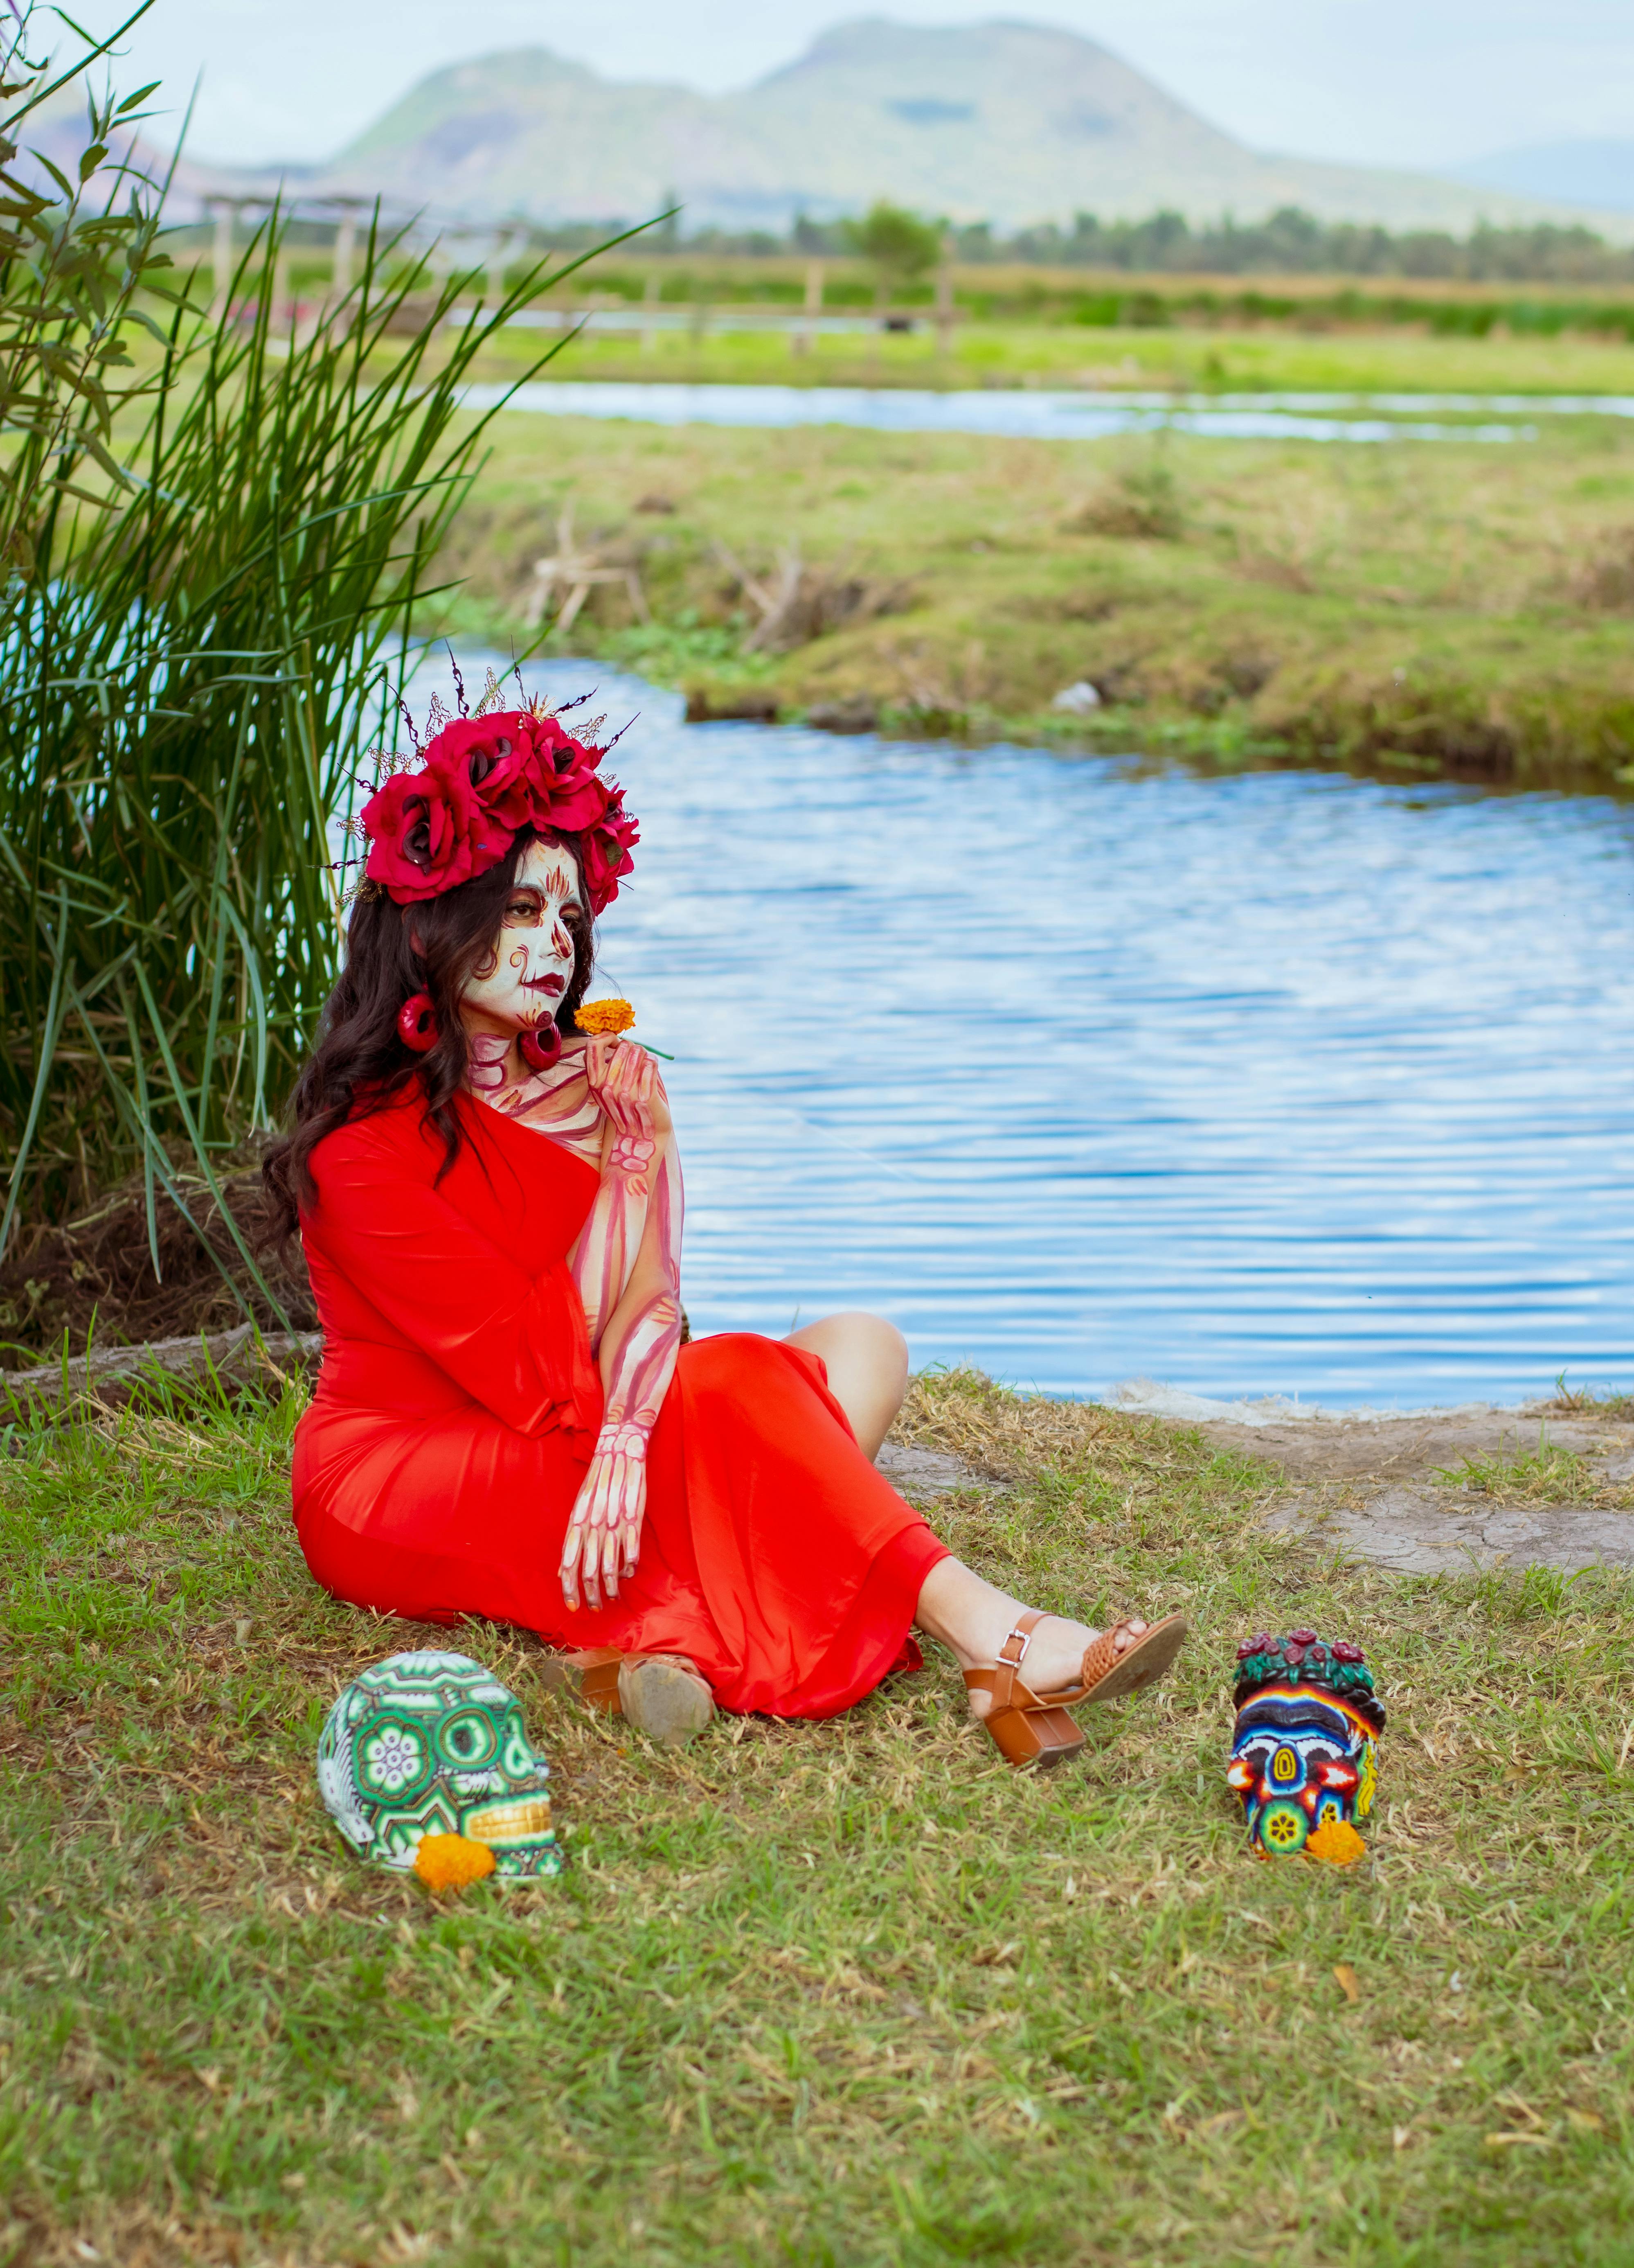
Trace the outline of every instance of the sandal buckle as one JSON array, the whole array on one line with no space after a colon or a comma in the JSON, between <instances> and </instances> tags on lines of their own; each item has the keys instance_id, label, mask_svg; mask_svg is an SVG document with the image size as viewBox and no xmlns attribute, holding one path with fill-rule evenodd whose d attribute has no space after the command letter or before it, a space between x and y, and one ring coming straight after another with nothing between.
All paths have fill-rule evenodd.
<instances>
[{"instance_id":1,"label":"sandal buckle","mask_svg":"<svg viewBox=\"0 0 1634 2268\"><path fill-rule=\"evenodd\" d=\"M1032 1632L1012 1628L999 1652L998 1661L1017 1668L1024 1660L1031 1642ZM1015 1644L1019 1649L1012 1654L1010 1648Z\"/></svg>"}]
</instances>

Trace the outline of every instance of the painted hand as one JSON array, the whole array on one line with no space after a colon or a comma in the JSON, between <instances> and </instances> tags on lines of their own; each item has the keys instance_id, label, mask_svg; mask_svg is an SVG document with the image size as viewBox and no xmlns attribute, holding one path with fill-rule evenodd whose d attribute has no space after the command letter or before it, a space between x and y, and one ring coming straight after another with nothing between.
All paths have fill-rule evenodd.
<instances>
[{"instance_id":1,"label":"painted hand","mask_svg":"<svg viewBox=\"0 0 1634 2268\"><path fill-rule=\"evenodd\" d=\"M611 1035L590 1039L584 1051L583 1071L589 1089L615 1131L652 1140L673 1130L667 1099L654 1058L638 1045Z\"/></svg>"},{"instance_id":2,"label":"painted hand","mask_svg":"<svg viewBox=\"0 0 1634 2268\"><path fill-rule=\"evenodd\" d=\"M572 1512L564 1541L560 1572L563 1600L569 1610L579 1607L581 1581L585 1602L594 1609L618 1594L620 1579L634 1573L637 1564L646 1494L647 1429L629 1422L605 1424Z\"/></svg>"},{"instance_id":3,"label":"painted hand","mask_svg":"<svg viewBox=\"0 0 1634 2268\"><path fill-rule=\"evenodd\" d=\"M619 1132L615 1138L607 1160L608 1172L624 1178L631 1197L645 1200L650 1195L649 1170L659 1148L657 1141L626 1132Z\"/></svg>"}]
</instances>

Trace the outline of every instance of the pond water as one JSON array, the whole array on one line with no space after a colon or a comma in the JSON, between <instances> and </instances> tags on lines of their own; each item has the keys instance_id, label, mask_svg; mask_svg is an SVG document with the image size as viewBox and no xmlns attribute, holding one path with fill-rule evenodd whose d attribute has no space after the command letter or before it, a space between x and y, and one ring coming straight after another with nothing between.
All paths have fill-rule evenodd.
<instances>
[{"instance_id":1,"label":"pond water","mask_svg":"<svg viewBox=\"0 0 1634 2268\"><path fill-rule=\"evenodd\" d=\"M1329 442L1373 443L1402 439L1505 443L1536 438L1536 423L1506 422L1540 416L1634 416L1634 397L1283 394L1210 394L1016 388L940 390L589 380L467 387L460 394L466 407L489 409L504 400L512 412L633 420L670 425L702 423L766 428L833 424L883 430L1054 439L1091 438L1159 427L1225 438L1294 438Z\"/></svg>"},{"instance_id":2,"label":"pond water","mask_svg":"<svg viewBox=\"0 0 1634 2268\"><path fill-rule=\"evenodd\" d=\"M666 1050L688 1177L685 1294L696 1329L783 1329L839 1306L877 1307L907 1331L916 1363L973 1361L1005 1380L1081 1396L1140 1375L1211 1397L1279 1392L1337 1404L1515 1400L1547 1388L1564 1366L1579 1383L1630 1378L1634 1349L1634 810L1608 799L1394 784L1300 772L1217 777L1002 745L973 752L740 724L685 726L678 698L578 660L542 665L528 676L556 699L600 685L592 712L640 713L614 761L644 828L637 876L603 922L602 979L637 1004L641 1035Z\"/></svg>"}]
</instances>

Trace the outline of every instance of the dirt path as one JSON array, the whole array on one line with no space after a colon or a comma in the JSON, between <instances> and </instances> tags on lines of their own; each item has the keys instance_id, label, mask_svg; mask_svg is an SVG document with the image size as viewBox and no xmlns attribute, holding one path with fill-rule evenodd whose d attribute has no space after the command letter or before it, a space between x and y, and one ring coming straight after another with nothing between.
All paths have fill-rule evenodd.
<instances>
[{"instance_id":1,"label":"dirt path","mask_svg":"<svg viewBox=\"0 0 1634 2268\"><path fill-rule=\"evenodd\" d=\"M1634 1567L1634 1406L1612 1411L1547 1403L1508 1410L1481 1407L1397 1415L1298 1412L1274 1405L1207 1405L1180 1396L1129 1397L1122 1405L1200 1430L1218 1447L1244 1452L1278 1467L1286 1484L1269 1503L1265 1520L1273 1531L1309 1533L1344 1551L1402 1572L1431 1573L1541 1565L1571 1572L1594 1565ZM887 1444L880 1468L910 1500L922 1502L981 1478L947 1453Z\"/></svg>"},{"instance_id":2,"label":"dirt path","mask_svg":"<svg viewBox=\"0 0 1634 2268\"><path fill-rule=\"evenodd\" d=\"M1593 1565L1634 1566L1634 1408L1621 1404L1618 1412L1551 1403L1512 1409L1474 1408L1406 1415L1266 1417L1252 1423L1216 1417L1201 1422L1201 1430L1214 1444L1269 1460L1280 1468L1290 1487L1266 1514L1274 1530L1314 1532L1342 1549L1400 1572L1427 1573L1539 1565L1572 1571Z\"/></svg>"}]
</instances>

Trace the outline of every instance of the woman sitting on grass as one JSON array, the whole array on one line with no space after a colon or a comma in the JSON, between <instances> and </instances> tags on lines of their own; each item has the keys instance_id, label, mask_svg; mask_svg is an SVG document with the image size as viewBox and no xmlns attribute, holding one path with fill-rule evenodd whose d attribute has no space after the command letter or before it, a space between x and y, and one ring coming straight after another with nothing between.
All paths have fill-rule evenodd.
<instances>
[{"instance_id":1,"label":"woman sitting on grass","mask_svg":"<svg viewBox=\"0 0 1634 2268\"><path fill-rule=\"evenodd\" d=\"M584 1000L594 961L593 920L617 894L637 832L591 747L536 709L457 718L364 806L365 876L350 919L347 961L295 1094L293 1133L268 1159L267 1177L284 1234L298 1222L326 1343L320 1378L295 1446L294 1513L309 1567L331 1593L362 1608L447 1624L469 1615L520 1625L577 1655L645 1729L673 1737L724 1709L819 1718L850 1708L894 1670L919 1666L914 1626L946 1644L964 1668L972 1709L1012 1764L1056 1764L1084 1745L1067 1708L1135 1690L1167 1668L1185 1634L1182 1617L1097 1631L1028 1609L960 1564L872 1463L905 1392L907 1349L894 1327L867 1314L835 1314L777 1341L735 1332L683 1345L679 1270L682 1203L679 1157L664 1088L647 1051L603 1030Z\"/></svg>"}]
</instances>

